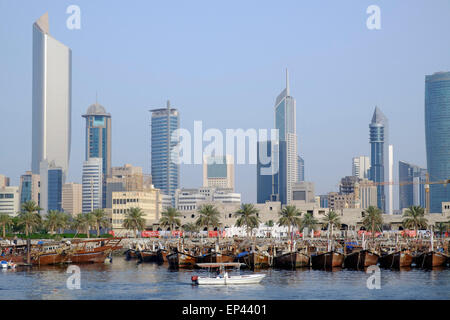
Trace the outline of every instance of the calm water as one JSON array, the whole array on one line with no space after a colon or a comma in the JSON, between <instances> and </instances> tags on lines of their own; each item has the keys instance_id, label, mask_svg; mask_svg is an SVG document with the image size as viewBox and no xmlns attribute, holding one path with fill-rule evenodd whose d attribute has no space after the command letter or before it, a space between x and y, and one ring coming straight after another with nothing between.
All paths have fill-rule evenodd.
<instances>
[{"instance_id":1,"label":"calm water","mask_svg":"<svg viewBox=\"0 0 450 320\"><path fill-rule=\"evenodd\" d=\"M113 264L81 265L81 290L68 290L65 283L70 275L66 273L67 267L41 267L41 268L10 270L0 272L0 299L450 299L450 269L426 271L415 269L397 271L381 270L381 290L368 290L365 283L370 275L362 271L339 270L335 271L319 271L306 269L297 271L269 270L261 271L268 275L259 285L227 286L208 287L190 285L190 277L194 274L202 274L199 270L171 271L166 267L148 263L137 264L135 260L126 261L121 257L115 257Z\"/></svg>"}]
</instances>

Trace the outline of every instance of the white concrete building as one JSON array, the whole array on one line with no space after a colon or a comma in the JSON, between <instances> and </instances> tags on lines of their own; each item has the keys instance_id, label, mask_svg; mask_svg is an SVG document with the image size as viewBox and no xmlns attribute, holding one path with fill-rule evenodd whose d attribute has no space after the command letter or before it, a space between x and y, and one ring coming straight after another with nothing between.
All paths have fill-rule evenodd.
<instances>
[{"instance_id":1,"label":"white concrete building","mask_svg":"<svg viewBox=\"0 0 450 320\"><path fill-rule=\"evenodd\" d=\"M197 210L202 204L209 203L238 204L239 206L241 202L241 194L232 192L232 189L208 188L199 188L197 189L177 189L175 196L175 208L180 211L184 211Z\"/></svg>"},{"instance_id":2,"label":"white concrete building","mask_svg":"<svg viewBox=\"0 0 450 320\"><path fill-rule=\"evenodd\" d=\"M20 209L20 194L18 186L7 186L3 187L0 187L0 214L7 214L11 216L15 216L19 213Z\"/></svg>"},{"instance_id":3,"label":"white concrete building","mask_svg":"<svg viewBox=\"0 0 450 320\"><path fill-rule=\"evenodd\" d=\"M370 158L367 156L357 156L359 157L354 157L352 160L352 176L358 177L358 178L362 179L366 178L367 180L369 176L370 164Z\"/></svg>"},{"instance_id":4,"label":"white concrete building","mask_svg":"<svg viewBox=\"0 0 450 320\"><path fill-rule=\"evenodd\" d=\"M102 208L102 158L91 158L83 162L82 183L82 212L87 213L92 211L96 209Z\"/></svg>"},{"instance_id":5,"label":"white concrete building","mask_svg":"<svg viewBox=\"0 0 450 320\"><path fill-rule=\"evenodd\" d=\"M230 154L225 156L204 156L203 163L203 187L228 188L234 190L234 159Z\"/></svg>"}]
</instances>

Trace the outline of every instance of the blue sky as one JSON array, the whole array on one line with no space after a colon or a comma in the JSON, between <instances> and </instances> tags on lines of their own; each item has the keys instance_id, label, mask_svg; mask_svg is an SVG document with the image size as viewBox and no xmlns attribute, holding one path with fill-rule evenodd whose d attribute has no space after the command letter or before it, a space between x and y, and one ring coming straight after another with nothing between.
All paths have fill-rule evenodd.
<instances>
[{"instance_id":1,"label":"blue sky","mask_svg":"<svg viewBox=\"0 0 450 320\"><path fill-rule=\"evenodd\" d=\"M306 180L316 182L316 194L336 190L340 178L351 173L351 157L359 155L369 155L368 126L376 104L390 120L390 143L394 144L395 180L399 159L426 167L424 131L424 79L426 74L450 70L450 42L447 37L450 26L450 2L446 0L422 1L179 1L12 1L0 0L0 111L0 173L10 176L13 184L18 184L20 174L29 169L31 161L31 121L32 23L44 13L49 12L50 34L72 49L72 143L69 180L80 182L85 143L83 114L98 94L99 102L112 114L113 128L112 165L132 164L142 166L146 172L150 171L150 145L149 108L165 106L167 98L181 112L181 127L192 130L194 120L203 120L203 128L273 128L273 107L276 97L284 87L284 69L289 67L292 95L297 99L297 129L300 153L305 159ZM249 164L236 167L236 188L245 201L256 201L256 167ZM202 182L201 165L182 166L181 184L186 187L200 186ZM66 8L73 3L81 7L81 30L66 29ZM366 29L367 7L374 4L381 8L381 30Z\"/></svg>"}]
</instances>

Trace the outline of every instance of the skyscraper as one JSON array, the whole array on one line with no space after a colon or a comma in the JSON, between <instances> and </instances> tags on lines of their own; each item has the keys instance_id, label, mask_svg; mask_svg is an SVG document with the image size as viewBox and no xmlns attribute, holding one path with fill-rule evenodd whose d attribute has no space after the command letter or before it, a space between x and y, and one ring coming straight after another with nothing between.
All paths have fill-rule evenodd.
<instances>
[{"instance_id":1,"label":"skyscraper","mask_svg":"<svg viewBox=\"0 0 450 320\"><path fill-rule=\"evenodd\" d=\"M77 183L65 183L62 188L62 208L64 212L74 216L82 212L82 185Z\"/></svg>"},{"instance_id":2,"label":"skyscraper","mask_svg":"<svg viewBox=\"0 0 450 320\"><path fill-rule=\"evenodd\" d=\"M89 158L88 160L83 162L82 183L82 213L88 213L96 209L102 208L102 168L103 158Z\"/></svg>"},{"instance_id":3,"label":"skyscraper","mask_svg":"<svg viewBox=\"0 0 450 320\"><path fill-rule=\"evenodd\" d=\"M234 190L234 166L233 157L230 155L223 156L205 156L203 160L203 187L209 187L228 188Z\"/></svg>"},{"instance_id":4,"label":"skyscraper","mask_svg":"<svg viewBox=\"0 0 450 320\"><path fill-rule=\"evenodd\" d=\"M352 176L355 176L361 179L368 178L369 178L370 164L370 158L366 156L357 156L359 157L354 157L352 160Z\"/></svg>"},{"instance_id":5,"label":"skyscraper","mask_svg":"<svg viewBox=\"0 0 450 320\"><path fill-rule=\"evenodd\" d=\"M32 89L32 173L40 174L40 163L45 160L62 168L62 178L64 182L68 172L70 154L71 132L71 50L67 47L52 37L49 33L48 14L46 13L33 24L33 64Z\"/></svg>"},{"instance_id":6,"label":"skyscraper","mask_svg":"<svg viewBox=\"0 0 450 320\"><path fill-rule=\"evenodd\" d=\"M161 193L171 196L174 205L173 198L176 190L179 186L180 181L179 174L179 160L174 158L179 155L172 151L178 142L171 139L175 130L179 129L180 123L179 113L177 109L171 107L170 101L167 101L167 107L163 108L150 110L152 112L151 119L151 168L152 180L155 187L161 190Z\"/></svg>"},{"instance_id":7,"label":"skyscraper","mask_svg":"<svg viewBox=\"0 0 450 320\"><path fill-rule=\"evenodd\" d=\"M21 175L20 180L20 184L19 188L20 192L20 203L24 203L24 202L32 200L38 205L40 204L40 175L34 174L30 171L28 171L23 175Z\"/></svg>"},{"instance_id":8,"label":"skyscraper","mask_svg":"<svg viewBox=\"0 0 450 320\"><path fill-rule=\"evenodd\" d=\"M111 174L111 115L107 113L104 107L96 102L89 107L85 115L81 116L86 119L86 137L85 156L85 160L92 158L102 158L102 171L103 175L102 180L102 207L106 208L106 177Z\"/></svg>"},{"instance_id":9,"label":"skyscraper","mask_svg":"<svg viewBox=\"0 0 450 320\"><path fill-rule=\"evenodd\" d=\"M426 169L420 168L419 166L408 163L403 161L399 161L399 210L413 206L418 206L425 207L425 201L426 197L425 193L426 173Z\"/></svg>"},{"instance_id":10,"label":"skyscraper","mask_svg":"<svg viewBox=\"0 0 450 320\"><path fill-rule=\"evenodd\" d=\"M376 183L385 182L385 171L384 167L385 159L385 139L387 136L387 119L378 107L376 107L371 122L369 126L370 130L371 158L370 179ZM385 190L384 185L377 185L377 205L381 210L382 212L386 212Z\"/></svg>"},{"instance_id":11,"label":"skyscraper","mask_svg":"<svg viewBox=\"0 0 450 320\"><path fill-rule=\"evenodd\" d=\"M63 178L64 172L62 167L57 167L54 161L50 162L43 160L40 164L40 207L44 210L40 211L46 214L50 210L62 211L62 192Z\"/></svg>"},{"instance_id":12,"label":"skyscraper","mask_svg":"<svg viewBox=\"0 0 450 320\"><path fill-rule=\"evenodd\" d=\"M289 204L292 200L293 195L292 190L294 184L297 180L297 145L296 122L296 102L294 98L290 96L288 71L286 69L286 87L278 96L276 100L274 109L275 113L275 129L279 129L279 143L278 147L279 152L278 156L279 166L279 191L279 200L284 204Z\"/></svg>"},{"instance_id":13,"label":"skyscraper","mask_svg":"<svg viewBox=\"0 0 450 320\"><path fill-rule=\"evenodd\" d=\"M302 157L298 156L297 159L297 182L301 182L305 181L304 161L304 160Z\"/></svg>"},{"instance_id":14,"label":"skyscraper","mask_svg":"<svg viewBox=\"0 0 450 320\"><path fill-rule=\"evenodd\" d=\"M279 201L278 182L279 171L278 164L278 155L276 147L278 147L277 143L272 144L272 141L258 141L257 146L257 203L264 203L267 201Z\"/></svg>"},{"instance_id":15,"label":"skyscraper","mask_svg":"<svg viewBox=\"0 0 450 320\"><path fill-rule=\"evenodd\" d=\"M430 181L437 181L450 179L450 72L438 72L431 75L427 75L425 79L425 127L426 141L427 165ZM430 184L430 212L435 213L442 212L442 202L446 201L450 201L450 187L439 184Z\"/></svg>"}]
</instances>

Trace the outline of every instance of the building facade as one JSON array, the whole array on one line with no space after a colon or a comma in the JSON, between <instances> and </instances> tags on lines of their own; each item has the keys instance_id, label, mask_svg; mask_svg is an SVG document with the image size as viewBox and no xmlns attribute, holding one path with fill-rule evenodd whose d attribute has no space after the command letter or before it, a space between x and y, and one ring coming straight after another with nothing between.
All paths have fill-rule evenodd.
<instances>
[{"instance_id":1,"label":"building facade","mask_svg":"<svg viewBox=\"0 0 450 320\"><path fill-rule=\"evenodd\" d=\"M103 171L102 167L103 159L101 158L91 158L88 160L83 162L82 181L82 213L87 213L91 212L96 209L102 209L102 180Z\"/></svg>"},{"instance_id":2,"label":"building facade","mask_svg":"<svg viewBox=\"0 0 450 320\"><path fill-rule=\"evenodd\" d=\"M358 177L358 178L362 179L366 178L367 179L369 178L370 168L370 158L366 156L359 156L357 157L353 157L352 162L352 176Z\"/></svg>"},{"instance_id":3,"label":"building facade","mask_svg":"<svg viewBox=\"0 0 450 320\"><path fill-rule=\"evenodd\" d=\"M102 160L103 183L102 188L102 207L106 207L106 178L111 172L111 115L107 113L104 107L96 102L96 103L90 106L87 111L82 117L86 119L86 132L85 155L85 160L92 158L101 158Z\"/></svg>"},{"instance_id":4,"label":"building facade","mask_svg":"<svg viewBox=\"0 0 450 320\"><path fill-rule=\"evenodd\" d=\"M387 128L388 124L387 119L378 107L376 107L370 125L369 124L370 132L371 158L370 179L376 183L385 183L385 144L387 136ZM380 184L377 187L377 206L382 212L386 212L386 204L385 189L384 185Z\"/></svg>"},{"instance_id":5,"label":"building facade","mask_svg":"<svg viewBox=\"0 0 450 320\"><path fill-rule=\"evenodd\" d=\"M427 75L425 79L425 130L427 161L427 166L430 182L438 181L450 179L450 72L438 72L431 75ZM446 202L450 201L450 187L446 187L442 184L430 184L430 212L442 212L442 202Z\"/></svg>"},{"instance_id":6,"label":"building facade","mask_svg":"<svg viewBox=\"0 0 450 320\"><path fill-rule=\"evenodd\" d=\"M234 159L230 154L225 156L204 156L203 161L203 187L207 187L228 188L234 190Z\"/></svg>"},{"instance_id":7,"label":"building facade","mask_svg":"<svg viewBox=\"0 0 450 320\"><path fill-rule=\"evenodd\" d=\"M298 156L297 157L297 182L301 182L305 181L305 171L304 160L302 157Z\"/></svg>"},{"instance_id":8,"label":"building facade","mask_svg":"<svg viewBox=\"0 0 450 320\"><path fill-rule=\"evenodd\" d=\"M361 179L357 181L359 182L355 182L354 188L355 200L356 202L355 207L357 208L366 209L371 206L377 207L377 188L373 181L366 179Z\"/></svg>"},{"instance_id":9,"label":"building facade","mask_svg":"<svg viewBox=\"0 0 450 320\"><path fill-rule=\"evenodd\" d=\"M62 210L66 213L71 214L69 215L75 216L80 213L82 213L82 185L77 183L65 183L62 188Z\"/></svg>"},{"instance_id":10,"label":"building facade","mask_svg":"<svg viewBox=\"0 0 450 320\"><path fill-rule=\"evenodd\" d=\"M0 188L2 188L6 187L10 185L10 178L0 174Z\"/></svg>"},{"instance_id":11,"label":"building facade","mask_svg":"<svg viewBox=\"0 0 450 320\"><path fill-rule=\"evenodd\" d=\"M179 129L180 125L180 119L178 110L171 107L170 101L167 101L167 107L165 108L151 110L151 171L153 183L156 189L160 189L161 193L168 195L173 197L180 184L180 170L177 152L172 152L178 143L178 138L174 140L172 136L175 130Z\"/></svg>"},{"instance_id":12,"label":"building facade","mask_svg":"<svg viewBox=\"0 0 450 320\"><path fill-rule=\"evenodd\" d=\"M34 174L30 171L28 171L23 175L21 175L19 188L20 192L20 202L21 204L28 201L34 201L38 206L40 203L40 174Z\"/></svg>"},{"instance_id":13,"label":"building facade","mask_svg":"<svg viewBox=\"0 0 450 320\"><path fill-rule=\"evenodd\" d=\"M411 164L403 161L399 161L399 210L413 206L420 206L425 208L426 204L425 186L426 182L426 176L427 170L416 165Z\"/></svg>"},{"instance_id":14,"label":"building facade","mask_svg":"<svg viewBox=\"0 0 450 320\"><path fill-rule=\"evenodd\" d=\"M241 203L241 194L233 192L231 188L226 189L211 187L204 187L200 188L196 188L190 189L185 188L177 190L175 194L175 208L180 211L185 211L198 210L203 204L210 203L232 203L240 205Z\"/></svg>"},{"instance_id":15,"label":"building facade","mask_svg":"<svg viewBox=\"0 0 450 320\"><path fill-rule=\"evenodd\" d=\"M49 210L62 211L62 188L64 176L64 171L62 167L58 167L54 162L49 163L45 161L41 161L40 170L40 206L43 214L47 214Z\"/></svg>"},{"instance_id":16,"label":"building facade","mask_svg":"<svg viewBox=\"0 0 450 320\"><path fill-rule=\"evenodd\" d=\"M5 186L0 188L0 214L7 214L11 216L16 216L20 211L20 196L19 187L15 186Z\"/></svg>"},{"instance_id":17,"label":"building facade","mask_svg":"<svg viewBox=\"0 0 450 320\"><path fill-rule=\"evenodd\" d=\"M42 160L53 164L58 167L62 168L62 178L64 182L68 173L70 153L71 131L71 49L52 37L49 33L48 15L46 13L33 24L33 62L32 85L32 161L31 165L33 174L39 174Z\"/></svg>"},{"instance_id":18,"label":"building facade","mask_svg":"<svg viewBox=\"0 0 450 320\"><path fill-rule=\"evenodd\" d=\"M292 204L296 205L295 204L300 201L307 203L315 202L315 187L313 182L309 182L303 181L301 182L297 182L293 185L292 192Z\"/></svg>"},{"instance_id":19,"label":"building facade","mask_svg":"<svg viewBox=\"0 0 450 320\"><path fill-rule=\"evenodd\" d=\"M139 191L144 191L146 185L144 182L144 176L142 167L134 166L130 164L125 164L124 166L118 167L112 167L110 176L106 180L106 208L112 208L112 192ZM152 188L151 187L151 180L150 182L150 186L146 186Z\"/></svg>"}]
</instances>

